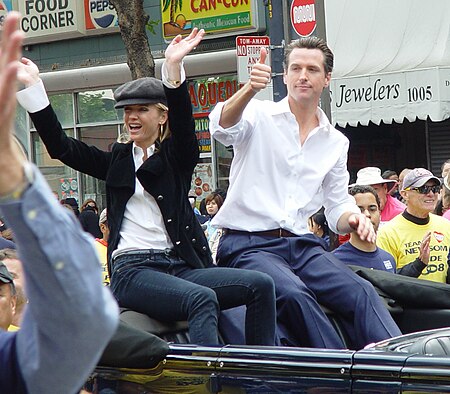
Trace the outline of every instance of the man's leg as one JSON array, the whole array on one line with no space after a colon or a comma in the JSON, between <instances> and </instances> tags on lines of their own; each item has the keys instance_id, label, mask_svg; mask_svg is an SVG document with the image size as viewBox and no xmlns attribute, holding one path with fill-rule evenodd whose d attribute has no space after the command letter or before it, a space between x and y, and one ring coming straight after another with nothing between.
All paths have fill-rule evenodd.
<instances>
[{"instance_id":1,"label":"man's leg","mask_svg":"<svg viewBox=\"0 0 450 394\"><path fill-rule=\"evenodd\" d=\"M227 234L222 237L218 252L220 264L225 264L231 267L242 268L263 272L271 276L275 283L277 306L278 327L285 337L284 342L294 346L308 346L322 348L344 348L343 344L326 316L318 305L314 295L294 273L287 262L282 257L283 253L288 253L289 246L285 239L276 239L268 240L263 237L249 235Z\"/></svg>"},{"instance_id":2,"label":"man's leg","mask_svg":"<svg viewBox=\"0 0 450 394\"><path fill-rule=\"evenodd\" d=\"M315 294L319 302L336 312L347 321L346 328L352 327L347 334L354 340L356 348L361 348L370 343L401 335L400 331L376 292L372 285L355 274L347 267L330 253L310 242L309 238L293 238L289 240L292 255L291 262L293 269L303 281Z\"/></svg>"}]
</instances>

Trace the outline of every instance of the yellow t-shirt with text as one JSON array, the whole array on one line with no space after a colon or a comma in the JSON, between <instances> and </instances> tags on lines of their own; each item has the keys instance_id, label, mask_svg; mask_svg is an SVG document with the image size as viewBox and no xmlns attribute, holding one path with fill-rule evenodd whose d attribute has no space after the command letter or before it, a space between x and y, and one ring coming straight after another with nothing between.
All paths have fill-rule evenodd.
<instances>
[{"instance_id":1,"label":"yellow t-shirt with text","mask_svg":"<svg viewBox=\"0 0 450 394\"><path fill-rule=\"evenodd\" d=\"M95 243L100 260L102 268L102 281L105 286L109 286L110 282L110 280L108 272L107 259L107 244L105 241L96 238Z\"/></svg>"},{"instance_id":2,"label":"yellow t-shirt with text","mask_svg":"<svg viewBox=\"0 0 450 394\"><path fill-rule=\"evenodd\" d=\"M377 237L377 246L392 254L395 258L398 269L413 261L419 256L420 250L419 250L422 239L427 232L431 232L430 251L430 260L427 266L423 270L419 278L437 282L446 283L449 256L450 240L450 221L434 214L430 214L430 221L426 224L417 224L408 220L400 214L388 222L379 229Z\"/></svg>"}]
</instances>

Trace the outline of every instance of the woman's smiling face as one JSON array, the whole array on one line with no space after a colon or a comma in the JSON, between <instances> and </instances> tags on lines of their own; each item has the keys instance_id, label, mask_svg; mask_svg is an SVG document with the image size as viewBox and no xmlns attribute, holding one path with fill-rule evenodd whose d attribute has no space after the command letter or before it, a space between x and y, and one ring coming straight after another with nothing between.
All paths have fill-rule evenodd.
<instances>
[{"instance_id":1,"label":"woman's smiling face","mask_svg":"<svg viewBox=\"0 0 450 394\"><path fill-rule=\"evenodd\" d=\"M131 140L135 142L136 145L144 149L149 147L154 144L160 132L161 125L167 121L167 112L159 109L154 104L140 104L136 105L124 106L124 122L128 131Z\"/></svg>"}]
</instances>

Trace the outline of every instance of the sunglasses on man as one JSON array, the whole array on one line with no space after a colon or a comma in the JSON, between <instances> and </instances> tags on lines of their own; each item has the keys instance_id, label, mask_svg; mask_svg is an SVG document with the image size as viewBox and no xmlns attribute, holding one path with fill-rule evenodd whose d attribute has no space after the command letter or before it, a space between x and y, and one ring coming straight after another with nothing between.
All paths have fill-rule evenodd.
<instances>
[{"instance_id":1,"label":"sunglasses on man","mask_svg":"<svg viewBox=\"0 0 450 394\"><path fill-rule=\"evenodd\" d=\"M409 191L407 190L417 191L418 193L426 195L427 194L431 191L435 194L439 193L441 190L441 186L439 185L428 186L424 185L425 186L417 187L412 187L414 188L409 187L404 189L404 190Z\"/></svg>"}]
</instances>

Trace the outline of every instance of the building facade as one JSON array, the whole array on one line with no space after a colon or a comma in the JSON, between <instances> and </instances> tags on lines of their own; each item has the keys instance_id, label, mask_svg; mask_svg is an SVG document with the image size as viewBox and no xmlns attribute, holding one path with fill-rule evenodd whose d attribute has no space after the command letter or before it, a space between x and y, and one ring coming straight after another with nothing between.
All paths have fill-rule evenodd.
<instances>
[{"instance_id":1,"label":"building facade","mask_svg":"<svg viewBox=\"0 0 450 394\"><path fill-rule=\"evenodd\" d=\"M172 1L166 10L162 0L144 0L144 8L150 19L147 35L156 64L156 76L159 76L164 50L174 35L188 32L193 27L205 28L208 34L200 47L185 62L202 158L193 175L192 189L200 199L216 188L226 188L232 153L231 149L211 141L208 128L208 114L215 104L228 98L237 90L242 79L236 48L236 36L269 36L274 75L272 96L276 101L284 95L281 66L283 46L292 39L311 34L325 37L335 54L335 68L331 90L331 106L328 94L323 96L323 107L333 121L350 139L349 170L353 176L359 168L370 165L399 171L405 167L427 166L438 175L441 163L450 157L449 30L449 3L445 0L436 0L436 7L418 15L418 0L398 0L395 6L388 0L369 1L353 0L299 0L277 1L241 0L193 0L189 2ZM108 149L122 133L122 113L113 109L113 89L132 78L126 64L125 50L118 27L117 16L107 0L0 0L0 21L7 10L16 9L23 13L22 27L27 36L24 54L38 64L51 101L67 134L103 149ZM74 171L49 157L26 114L18 108L15 130L31 158L41 169L60 198L72 196L81 201L93 197L102 207L105 202L105 187L103 183Z\"/></svg>"}]
</instances>

